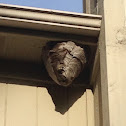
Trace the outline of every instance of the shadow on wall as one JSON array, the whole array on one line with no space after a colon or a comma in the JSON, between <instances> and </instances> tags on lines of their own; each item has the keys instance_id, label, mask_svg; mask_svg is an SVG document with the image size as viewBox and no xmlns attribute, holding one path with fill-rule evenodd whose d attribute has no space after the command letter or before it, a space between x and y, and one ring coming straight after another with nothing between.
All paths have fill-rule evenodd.
<instances>
[{"instance_id":1,"label":"shadow on wall","mask_svg":"<svg viewBox=\"0 0 126 126\"><path fill-rule=\"evenodd\" d=\"M59 86L53 86L55 87L51 86L53 87L48 87L47 89L49 93L52 98L53 101L55 105L55 111L60 112L62 114L63 114L68 111L71 106L84 94L85 91L86 90L81 87L66 87L68 88Z\"/></svg>"},{"instance_id":2,"label":"shadow on wall","mask_svg":"<svg viewBox=\"0 0 126 126\"><path fill-rule=\"evenodd\" d=\"M55 111L62 113L60 114L65 114L65 111L66 113L78 99L83 95L86 90L84 87L64 87L57 85L41 85L41 87L43 87L47 89L49 94L50 94L50 95L55 106ZM30 82L26 81L28 82L22 80L10 79L4 78L0 78L0 82L3 83L11 84L20 85L36 86L38 85L35 82L34 85ZM40 88L40 85L39 86Z\"/></svg>"}]
</instances>

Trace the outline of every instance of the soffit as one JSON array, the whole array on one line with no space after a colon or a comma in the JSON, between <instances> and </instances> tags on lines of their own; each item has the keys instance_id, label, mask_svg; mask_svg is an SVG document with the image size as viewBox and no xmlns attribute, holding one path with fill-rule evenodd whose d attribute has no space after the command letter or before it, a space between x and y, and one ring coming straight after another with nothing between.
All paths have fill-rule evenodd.
<instances>
[{"instance_id":1,"label":"soffit","mask_svg":"<svg viewBox=\"0 0 126 126\"><path fill-rule=\"evenodd\" d=\"M93 64L96 49L97 45L97 41L100 30L101 20L101 16L97 15L92 15L75 13L67 12L42 9L27 7L16 6L10 5L0 4L0 61L1 71L0 76L4 77L13 78L21 78L27 80L27 78L31 78L29 80L45 81L49 80L51 84L52 82L45 72L46 71L42 72L42 68L44 70L42 59L41 54L42 56L42 49L45 44L50 41L68 41L70 40L82 46L88 46L90 52L89 57L89 61L86 68L75 82L76 83L88 84L91 75L91 71ZM43 80L42 78L43 75Z\"/></svg>"},{"instance_id":2,"label":"soffit","mask_svg":"<svg viewBox=\"0 0 126 126\"><path fill-rule=\"evenodd\" d=\"M57 11L53 10L36 8L19 6L3 4L0 4L0 27L1 25L0 34L0 40L1 38L0 47L0 58L28 61L37 62L41 62L41 56L42 48L45 44L46 42L51 41L66 41L71 40L75 42L79 43L83 45L87 45L96 46L97 44L97 38L99 34L100 30L101 20L101 16L97 15L93 15L76 13L71 12Z\"/></svg>"}]
</instances>

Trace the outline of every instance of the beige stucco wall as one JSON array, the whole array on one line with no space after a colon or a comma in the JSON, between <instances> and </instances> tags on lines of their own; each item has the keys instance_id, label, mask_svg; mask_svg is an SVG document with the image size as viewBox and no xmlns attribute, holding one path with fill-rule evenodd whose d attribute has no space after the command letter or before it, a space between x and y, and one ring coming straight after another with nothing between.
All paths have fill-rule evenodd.
<instances>
[{"instance_id":1,"label":"beige stucco wall","mask_svg":"<svg viewBox=\"0 0 126 126\"><path fill-rule=\"evenodd\" d=\"M125 27L126 25L126 0L124 0L124 4L125 14Z\"/></svg>"},{"instance_id":2,"label":"beige stucco wall","mask_svg":"<svg viewBox=\"0 0 126 126\"><path fill-rule=\"evenodd\" d=\"M99 2L99 7L101 3L102 4L103 4L103 8L98 7L102 10L99 11L103 14L103 23L104 27L102 27L104 33L100 34L102 37L100 35L100 56L101 68L101 72L102 92L103 90L102 96L106 96L105 93L109 93L108 94L108 100L109 114L110 126L126 126L126 118L125 120L126 114L126 65L126 8L125 3L126 5L126 0L104 0L103 3ZM106 126L107 123L105 118L103 118L103 125ZM105 109L104 111L103 115L105 115ZM103 91L107 89L107 92ZM101 103L105 104L104 101Z\"/></svg>"}]
</instances>

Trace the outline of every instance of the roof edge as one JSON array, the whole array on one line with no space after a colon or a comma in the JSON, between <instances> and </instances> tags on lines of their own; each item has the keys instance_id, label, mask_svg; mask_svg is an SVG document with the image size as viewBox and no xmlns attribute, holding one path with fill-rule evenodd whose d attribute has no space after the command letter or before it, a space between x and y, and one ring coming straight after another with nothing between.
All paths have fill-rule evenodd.
<instances>
[{"instance_id":1,"label":"roof edge","mask_svg":"<svg viewBox=\"0 0 126 126\"><path fill-rule=\"evenodd\" d=\"M29 28L37 30L44 30L64 33L68 33L92 36L96 36L96 38L99 34L101 25L101 21L102 17L99 15L84 14L78 13L69 12L52 10L48 9L44 9L29 7L20 6L4 4L0 4L0 25L3 26L15 27L24 28L25 25L25 28Z\"/></svg>"}]
</instances>

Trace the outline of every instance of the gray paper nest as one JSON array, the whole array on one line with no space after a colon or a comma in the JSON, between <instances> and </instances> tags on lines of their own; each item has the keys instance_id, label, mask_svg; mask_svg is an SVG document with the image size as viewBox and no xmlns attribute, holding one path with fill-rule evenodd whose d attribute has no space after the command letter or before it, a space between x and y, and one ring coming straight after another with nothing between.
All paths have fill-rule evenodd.
<instances>
[{"instance_id":1,"label":"gray paper nest","mask_svg":"<svg viewBox=\"0 0 126 126\"><path fill-rule=\"evenodd\" d=\"M86 62L86 59L84 49L79 46L77 46L74 42L70 41L66 42L62 42L58 43L54 46L52 48L47 44L43 49L43 60L46 68L50 77L58 84L63 86L67 86L71 84L76 77L78 77L78 76L83 69Z\"/></svg>"}]
</instances>

